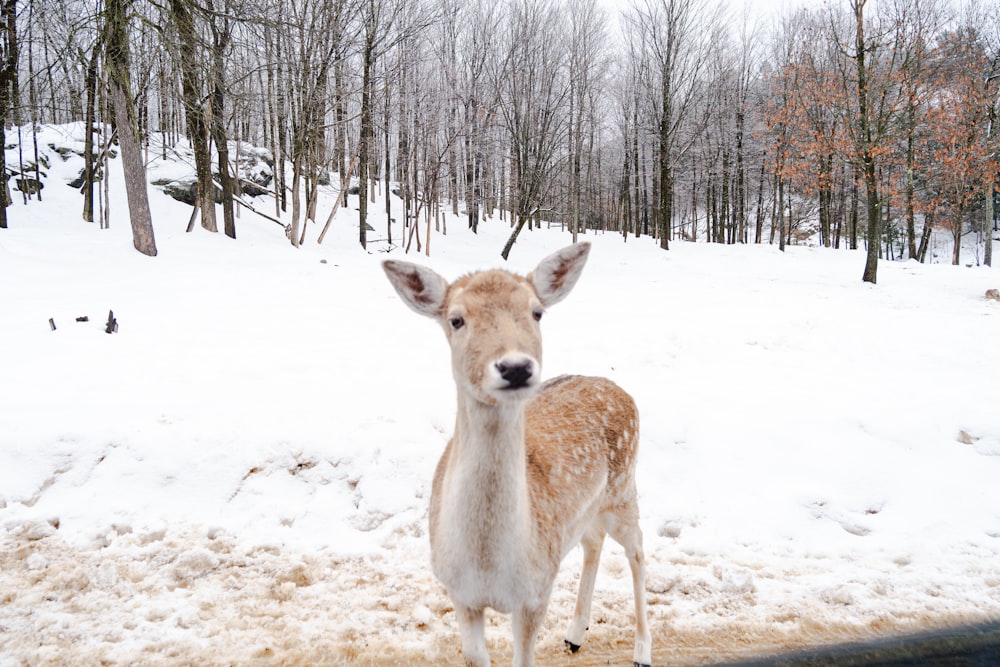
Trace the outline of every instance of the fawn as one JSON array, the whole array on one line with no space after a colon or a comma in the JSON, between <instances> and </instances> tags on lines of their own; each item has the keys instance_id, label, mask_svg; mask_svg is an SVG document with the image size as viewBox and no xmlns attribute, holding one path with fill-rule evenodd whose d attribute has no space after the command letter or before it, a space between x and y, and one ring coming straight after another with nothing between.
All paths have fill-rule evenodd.
<instances>
[{"instance_id":1,"label":"fawn","mask_svg":"<svg viewBox=\"0 0 1000 667\"><path fill-rule=\"evenodd\" d=\"M459 626L465 663L477 666L491 665L484 638L484 608L512 614L514 665L533 666L535 644L561 560L574 545L582 543L584 559L574 616L565 641L573 652L579 649L588 624L595 579L604 538L607 533L624 547L632 572L636 619L634 665L651 664L651 640L646 613L645 568L634 476L638 441L638 415L634 400L611 380L593 377L563 376L541 383L541 321L544 309L564 299L579 279L591 246L580 242L548 256L526 277L499 270L475 272L450 284L428 267L387 259L382 266L397 293L410 308L441 323L451 348L452 370L457 389L456 429L438 464L433 481L429 517L433 571L451 596Z\"/></svg>"}]
</instances>

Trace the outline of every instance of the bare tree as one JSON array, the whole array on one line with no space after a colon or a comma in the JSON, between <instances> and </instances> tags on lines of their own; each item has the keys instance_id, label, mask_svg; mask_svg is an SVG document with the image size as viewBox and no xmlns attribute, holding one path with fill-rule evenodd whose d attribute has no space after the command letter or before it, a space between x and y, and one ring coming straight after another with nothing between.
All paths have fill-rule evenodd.
<instances>
[{"instance_id":1,"label":"bare tree","mask_svg":"<svg viewBox=\"0 0 1000 667\"><path fill-rule=\"evenodd\" d=\"M341 53L341 40L345 38L345 3L332 3L308 0L290 6L291 29L283 41L286 48L286 62L295 63L295 67L286 70L290 78L286 83L290 110L292 175L291 195L292 199L292 220L289 230L289 239L294 246L298 246L304 237L305 227L300 228L300 221L315 220L315 210L321 172L326 168L326 113L332 106L329 85L335 64ZM305 216L300 198L304 188L305 198ZM286 11L281 4L276 9Z\"/></svg>"},{"instance_id":2,"label":"bare tree","mask_svg":"<svg viewBox=\"0 0 1000 667\"><path fill-rule=\"evenodd\" d=\"M644 58L642 36L633 28L627 28L623 33L624 49L618 60L617 84L614 88L617 100L622 169L620 183L616 189L620 189L622 206L623 233L633 232L636 237L650 233L650 200L648 172L649 158L653 153L651 122L646 122L646 118L656 114L650 109L654 106L651 96L647 93L651 79L649 62Z\"/></svg>"},{"instance_id":3,"label":"bare tree","mask_svg":"<svg viewBox=\"0 0 1000 667\"><path fill-rule=\"evenodd\" d=\"M785 203L786 175L793 132L792 123L798 88L798 76L801 70L796 67L796 35L803 31L808 19L808 14L800 12L783 17L771 39L772 59L776 66L768 84L768 93L764 101L767 128L770 140L769 148L772 186L770 243L777 235L780 249L784 250L786 237L785 222ZM758 216L756 235L757 242L762 242L762 216Z\"/></svg>"},{"instance_id":4,"label":"bare tree","mask_svg":"<svg viewBox=\"0 0 1000 667\"><path fill-rule=\"evenodd\" d=\"M233 198L234 194L234 186L229 167L229 141L226 127L225 104L226 93L225 70L225 60L231 45L233 25L231 0L222 0L222 7L216 12L213 0L205 0L208 13L208 22L212 38L210 79L211 83L211 135L218 154L218 171L221 188L225 235L235 240L236 233Z\"/></svg>"},{"instance_id":5,"label":"bare tree","mask_svg":"<svg viewBox=\"0 0 1000 667\"><path fill-rule=\"evenodd\" d=\"M105 58L115 115L132 229L134 246L140 252L149 256L157 255L148 198L146 172L139 140L129 74L128 21L129 0L109 0L105 6Z\"/></svg>"},{"instance_id":6,"label":"bare tree","mask_svg":"<svg viewBox=\"0 0 1000 667\"><path fill-rule=\"evenodd\" d=\"M650 62L651 74L656 85L656 123L659 160L658 169L658 230L661 248L668 250L674 215L674 182L676 165L691 147L699 134L698 127L691 127L693 112L702 92L705 43L710 33L705 28L716 21L719 14L711 12L705 0L641 0L627 17L627 29L640 33L644 56Z\"/></svg>"},{"instance_id":7,"label":"bare tree","mask_svg":"<svg viewBox=\"0 0 1000 667\"><path fill-rule=\"evenodd\" d=\"M938 5L917 0L908 0L900 3L901 17L900 28L905 34L905 38L901 40L902 56L900 67L900 80L902 99L900 118L900 128L904 136L902 205L905 212L905 229L908 257L914 259L919 258L916 237L916 184L918 151L922 127L926 122L925 110L933 89L926 84L931 66L930 56L932 52L934 34L940 30L944 16Z\"/></svg>"},{"instance_id":8,"label":"bare tree","mask_svg":"<svg viewBox=\"0 0 1000 667\"><path fill-rule=\"evenodd\" d=\"M360 128L358 149L359 199L359 242L363 248L367 246L368 188L373 156L375 150L373 121L375 110L378 106L376 80L378 61L410 33L423 27L427 20L419 3L408 4L400 0L362 0L359 12L359 19L361 23L361 50L362 72L360 119Z\"/></svg>"},{"instance_id":9,"label":"bare tree","mask_svg":"<svg viewBox=\"0 0 1000 667\"><path fill-rule=\"evenodd\" d=\"M882 201L880 197L878 167L879 154L890 140L893 128L892 123L898 111L898 92L892 80L899 67L897 44L893 43L900 33L893 33L891 21L877 21L870 26L866 21L865 8L868 0L851 0L850 5L853 15L853 52L849 55L853 62L853 85L851 89L854 105L853 122L844 124L849 128L849 156L859 168L864 181L866 197L867 252L863 281L877 283L877 269L880 252L882 225ZM831 23L836 38L838 25L835 21Z\"/></svg>"},{"instance_id":10,"label":"bare tree","mask_svg":"<svg viewBox=\"0 0 1000 667\"><path fill-rule=\"evenodd\" d=\"M967 214L973 213L983 195L982 183L992 180L985 174L996 170L989 157L998 150L996 145L990 145L988 113L997 94L997 88L989 84L996 76L996 64L990 61L974 26L963 21L956 29L944 35L937 51L942 63L938 70L937 89L939 93L929 119L934 146L932 160L939 167L936 180L949 210L953 244L952 263L959 264Z\"/></svg>"},{"instance_id":11,"label":"bare tree","mask_svg":"<svg viewBox=\"0 0 1000 667\"><path fill-rule=\"evenodd\" d=\"M787 131L786 137L790 154L783 156L783 178L795 192L816 200L820 241L825 248L832 245L834 173L835 158L842 145L838 142L843 136L838 123L843 122L843 115L836 114L836 106L844 101L843 82L838 81L837 66L839 47L830 40L822 38L824 23L821 16L811 12L802 12L799 16L799 26L792 43L789 62L785 66L785 79L792 89L784 108Z\"/></svg>"},{"instance_id":12,"label":"bare tree","mask_svg":"<svg viewBox=\"0 0 1000 667\"><path fill-rule=\"evenodd\" d=\"M540 212L558 157L558 149L564 145L568 119L565 110L569 95L565 50L559 29L563 19L560 7L550 0L513 0L504 39L502 69L497 72L501 92L499 108L510 140L514 187L514 228L500 255L506 260L522 228Z\"/></svg>"},{"instance_id":13,"label":"bare tree","mask_svg":"<svg viewBox=\"0 0 1000 667\"><path fill-rule=\"evenodd\" d=\"M582 171L584 156L584 142L593 128L587 126L586 121L591 117L588 108L596 101L594 94L606 69L605 59L607 14L598 6L597 0L570 0L567 5L569 28L569 112L568 143L569 179L568 195L569 223L574 243L584 227L581 220L583 213L583 190Z\"/></svg>"},{"instance_id":14,"label":"bare tree","mask_svg":"<svg viewBox=\"0 0 1000 667\"><path fill-rule=\"evenodd\" d=\"M169 12L178 36L177 50L182 84L182 97L186 118L188 135L193 147L197 180L195 196L195 207L200 210L201 226L212 233L217 231L215 208L216 189L213 180L210 148L208 95L203 65L206 61L195 14L199 7L188 0L169 0Z\"/></svg>"},{"instance_id":15,"label":"bare tree","mask_svg":"<svg viewBox=\"0 0 1000 667\"><path fill-rule=\"evenodd\" d=\"M1000 117L1000 87L1000 24L994 20L1000 10L1000 1L990 0L981 4L977 2L970 3L968 12L972 25L981 26L980 38L983 46L985 58L989 64L982 76L986 97L984 144L988 167L985 171L983 180L984 218L984 250L983 263L988 266L992 266L993 242L993 234L997 229L997 214L995 203L997 184L997 174L992 165L1000 164Z\"/></svg>"},{"instance_id":16,"label":"bare tree","mask_svg":"<svg viewBox=\"0 0 1000 667\"><path fill-rule=\"evenodd\" d=\"M99 38L95 41L90 54L86 59L86 73L84 87L87 100L84 118L85 132L84 165L82 191L84 196L84 200L82 216L84 220L90 222L94 222L94 186L97 173L98 159L94 146L94 136L96 131L98 86L98 71L99 59L104 46L101 32Z\"/></svg>"},{"instance_id":17,"label":"bare tree","mask_svg":"<svg viewBox=\"0 0 1000 667\"><path fill-rule=\"evenodd\" d=\"M455 22L457 31L456 66L445 69L450 74L452 93L457 99L461 114L461 141L464 157L463 180L468 227L476 233L482 209L485 205L484 178L489 167L487 150L489 133L498 113L499 89L490 77L492 60L498 58L500 29L504 5L490 0L476 0L468 3L456 3L445 14L446 20Z\"/></svg>"},{"instance_id":18,"label":"bare tree","mask_svg":"<svg viewBox=\"0 0 1000 667\"><path fill-rule=\"evenodd\" d=\"M738 28L735 59L733 64L735 76L734 104L735 118L735 151L736 155L735 210L735 238L741 243L748 243L747 207L747 194L748 190L746 168L748 147L749 125L748 116L753 116L752 95L759 76L760 46L762 34L759 24L752 20L746 9L737 24Z\"/></svg>"}]
</instances>

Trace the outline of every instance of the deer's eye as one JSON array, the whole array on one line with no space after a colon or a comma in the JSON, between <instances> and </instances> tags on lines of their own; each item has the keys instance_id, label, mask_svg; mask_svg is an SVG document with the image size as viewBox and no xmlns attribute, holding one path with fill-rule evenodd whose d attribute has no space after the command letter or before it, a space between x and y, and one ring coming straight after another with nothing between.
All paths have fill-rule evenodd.
<instances>
[{"instance_id":1,"label":"deer's eye","mask_svg":"<svg viewBox=\"0 0 1000 667\"><path fill-rule=\"evenodd\" d=\"M453 330L457 330L463 327L465 323L464 317L456 316L449 319L449 322Z\"/></svg>"},{"instance_id":2,"label":"deer's eye","mask_svg":"<svg viewBox=\"0 0 1000 667\"><path fill-rule=\"evenodd\" d=\"M532 314L533 317L535 321L539 321L541 320L543 315L543 311L540 309L535 309Z\"/></svg>"}]
</instances>

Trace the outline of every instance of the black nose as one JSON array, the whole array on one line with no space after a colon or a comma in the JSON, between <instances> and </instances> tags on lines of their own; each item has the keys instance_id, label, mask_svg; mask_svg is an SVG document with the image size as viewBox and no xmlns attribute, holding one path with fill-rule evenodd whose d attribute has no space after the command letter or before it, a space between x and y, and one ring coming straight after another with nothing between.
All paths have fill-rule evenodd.
<instances>
[{"instance_id":1,"label":"black nose","mask_svg":"<svg viewBox=\"0 0 1000 667\"><path fill-rule=\"evenodd\" d=\"M507 388L514 389L521 388L527 385L533 374L533 363L529 360L511 362L507 361L501 361L496 363L496 368L501 377L509 384Z\"/></svg>"}]
</instances>

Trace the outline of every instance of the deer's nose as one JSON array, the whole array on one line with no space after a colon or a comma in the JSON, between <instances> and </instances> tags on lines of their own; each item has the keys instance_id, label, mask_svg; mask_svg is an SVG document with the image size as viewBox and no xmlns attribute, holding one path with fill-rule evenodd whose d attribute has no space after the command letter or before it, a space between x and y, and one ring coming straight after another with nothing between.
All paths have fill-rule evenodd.
<instances>
[{"instance_id":1,"label":"deer's nose","mask_svg":"<svg viewBox=\"0 0 1000 667\"><path fill-rule=\"evenodd\" d=\"M535 372L535 365L533 360L529 358L521 358L517 359L503 359L495 363L495 367L501 378L508 383L506 389L515 389L522 388L528 385Z\"/></svg>"}]
</instances>

